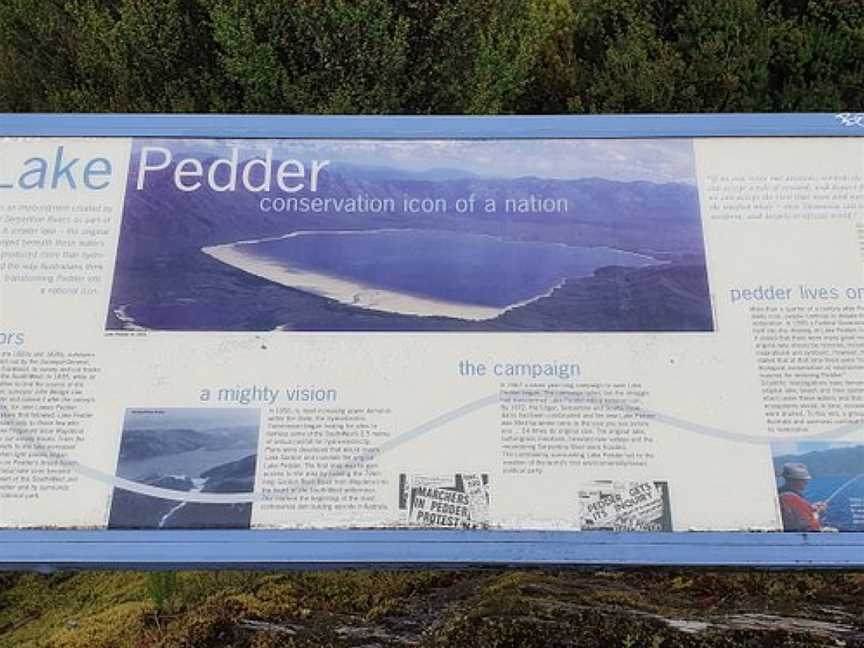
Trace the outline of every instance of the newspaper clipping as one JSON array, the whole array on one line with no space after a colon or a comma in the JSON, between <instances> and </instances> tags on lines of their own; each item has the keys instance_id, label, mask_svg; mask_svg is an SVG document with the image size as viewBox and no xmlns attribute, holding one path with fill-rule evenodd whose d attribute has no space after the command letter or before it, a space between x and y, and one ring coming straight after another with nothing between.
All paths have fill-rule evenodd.
<instances>
[{"instance_id":1,"label":"newspaper clipping","mask_svg":"<svg viewBox=\"0 0 864 648\"><path fill-rule=\"evenodd\" d=\"M400 508L403 512L405 523L411 526L478 528L489 526L489 505L490 493L487 474L465 473L458 473L453 476L442 476L400 475Z\"/></svg>"},{"instance_id":2,"label":"newspaper clipping","mask_svg":"<svg viewBox=\"0 0 864 648\"><path fill-rule=\"evenodd\" d=\"M579 521L581 530L602 530L619 532L636 531L672 531L668 487L665 482L622 482L598 481L585 485L579 492Z\"/></svg>"}]
</instances>

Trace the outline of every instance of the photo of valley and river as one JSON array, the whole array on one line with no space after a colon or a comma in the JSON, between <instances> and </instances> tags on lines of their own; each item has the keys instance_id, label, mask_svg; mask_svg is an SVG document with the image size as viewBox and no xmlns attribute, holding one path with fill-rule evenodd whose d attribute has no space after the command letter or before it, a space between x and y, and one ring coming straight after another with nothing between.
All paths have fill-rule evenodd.
<instances>
[{"instance_id":1,"label":"photo of valley and river","mask_svg":"<svg viewBox=\"0 0 864 648\"><path fill-rule=\"evenodd\" d=\"M115 486L109 516L109 528L249 528L251 519L252 502L226 503L195 502L184 498L184 494L232 494L253 493L261 412L256 408L172 408L168 409L130 409L126 411L116 472L117 477L145 486L173 491L171 499Z\"/></svg>"},{"instance_id":2,"label":"photo of valley and river","mask_svg":"<svg viewBox=\"0 0 864 648\"><path fill-rule=\"evenodd\" d=\"M688 140L364 141L338 140L142 140L134 143L107 325L108 330L244 331L658 331L713 331L713 324L692 142Z\"/></svg>"}]
</instances>

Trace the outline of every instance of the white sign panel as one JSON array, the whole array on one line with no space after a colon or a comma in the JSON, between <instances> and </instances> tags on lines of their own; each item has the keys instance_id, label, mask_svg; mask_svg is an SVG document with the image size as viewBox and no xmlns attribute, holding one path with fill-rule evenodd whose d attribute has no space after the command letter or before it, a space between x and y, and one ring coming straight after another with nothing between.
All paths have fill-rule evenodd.
<instances>
[{"instance_id":1,"label":"white sign panel","mask_svg":"<svg viewBox=\"0 0 864 648\"><path fill-rule=\"evenodd\" d=\"M0 141L0 528L461 528L641 531L734 530L864 531L864 138L570 139L474 140L9 138Z\"/></svg>"}]
</instances>

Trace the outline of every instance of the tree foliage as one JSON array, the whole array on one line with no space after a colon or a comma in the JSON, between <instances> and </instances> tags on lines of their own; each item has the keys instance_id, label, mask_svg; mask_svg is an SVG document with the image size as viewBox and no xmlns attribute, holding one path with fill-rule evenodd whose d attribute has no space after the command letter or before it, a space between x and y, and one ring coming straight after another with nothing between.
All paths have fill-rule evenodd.
<instances>
[{"instance_id":1,"label":"tree foliage","mask_svg":"<svg viewBox=\"0 0 864 648\"><path fill-rule=\"evenodd\" d=\"M0 111L343 113L529 113L861 110L864 106L864 2L851 0L255 0L0 0Z\"/></svg>"}]
</instances>

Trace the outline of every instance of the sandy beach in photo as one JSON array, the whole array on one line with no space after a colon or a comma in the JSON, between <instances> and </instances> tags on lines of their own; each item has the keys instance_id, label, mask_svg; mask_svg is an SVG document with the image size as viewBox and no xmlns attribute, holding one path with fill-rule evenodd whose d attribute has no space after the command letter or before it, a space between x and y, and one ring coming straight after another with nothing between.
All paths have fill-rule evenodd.
<instances>
[{"instance_id":1,"label":"sandy beach in photo","mask_svg":"<svg viewBox=\"0 0 864 648\"><path fill-rule=\"evenodd\" d=\"M264 261L243 252L243 246L259 242L249 241L202 248L202 252L219 261L253 275L290 287L356 307L408 315L449 317L476 321L492 319L518 304L500 308L469 304L455 303L416 296L381 289L315 272L289 267L284 264Z\"/></svg>"}]
</instances>

